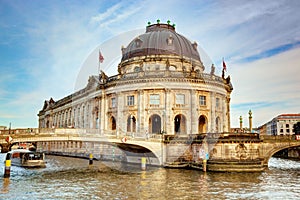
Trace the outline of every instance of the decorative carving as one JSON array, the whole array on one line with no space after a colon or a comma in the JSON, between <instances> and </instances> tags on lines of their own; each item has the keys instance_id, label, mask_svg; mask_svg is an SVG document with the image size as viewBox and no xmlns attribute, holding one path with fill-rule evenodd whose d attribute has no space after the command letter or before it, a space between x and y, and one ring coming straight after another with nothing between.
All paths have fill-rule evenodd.
<instances>
[{"instance_id":1,"label":"decorative carving","mask_svg":"<svg viewBox=\"0 0 300 200\"><path fill-rule=\"evenodd\" d=\"M229 84L231 79L229 74L228 77L226 79L226 83Z\"/></svg>"},{"instance_id":2,"label":"decorative carving","mask_svg":"<svg viewBox=\"0 0 300 200\"><path fill-rule=\"evenodd\" d=\"M140 72L141 70L142 69L138 66L137 65L134 69L134 72Z\"/></svg>"},{"instance_id":3,"label":"decorative carving","mask_svg":"<svg viewBox=\"0 0 300 200\"><path fill-rule=\"evenodd\" d=\"M197 47L198 45L196 41L194 41L193 45L192 43L192 47L193 47L195 51L197 51Z\"/></svg>"},{"instance_id":4,"label":"decorative carving","mask_svg":"<svg viewBox=\"0 0 300 200\"><path fill-rule=\"evenodd\" d=\"M215 68L214 64L212 64L211 69L210 75L214 75L215 71Z\"/></svg>"},{"instance_id":5,"label":"decorative carving","mask_svg":"<svg viewBox=\"0 0 300 200\"><path fill-rule=\"evenodd\" d=\"M168 46L169 46L173 45L174 37L173 39L172 35L169 35L169 36L166 41Z\"/></svg>"},{"instance_id":6,"label":"decorative carving","mask_svg":"<svg viewBox=\"0 0 300 200\"><path fill-rule=\"evenodd\" d=\"M166 70L169 70L170 66L169 59L167 59L166 64Z\"/></svg>"},{"instance_id":7,"label":"decorative carving","mask_svg":"<svg viewBox=\"0 0 300 200\"><path fill-rule=\"evenodd\" d=\"M247 148L243 143L239 143L241 144L238 144L235 148L236 157L241 160L246 159L247 159L248 155L247 154Z\"/></svg>"},{"instance_id":8,"label":"decorative carving","mask_svg":"<svg viewBox=\"0 0 300 200\"><path fill-rule=\"evenodd\" d=\"M100 76L100 80L102 83L106 83L108 78L108 77L101 69Z\"/></svg>"},{"instance_id":9,"label":"decorative carving","mask_svg":"<svg viewBox=\"0 0 300 200\"><path fill-rule=\"evenodd\" d=\"M135 47L138 48L142 46L143 41L138 37L135 39Z\"/></svg>"},{"instance_id":10,"label":"decorative carving","mask_svg":"<svg viewBox=\"0 0 300 200\"><path fill-rule=\"evenodd\" d=\"M121 51L122 51L122 55L125 53L126 49L122 44Z\"/></svg>"}]
</instances>

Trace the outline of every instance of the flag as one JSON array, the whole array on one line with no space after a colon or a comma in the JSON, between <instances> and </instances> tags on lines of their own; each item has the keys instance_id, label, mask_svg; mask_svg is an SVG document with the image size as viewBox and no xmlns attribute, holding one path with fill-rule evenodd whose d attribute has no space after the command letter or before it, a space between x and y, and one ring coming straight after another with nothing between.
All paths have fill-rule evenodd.
<instances>
[{"instance_id":1,"label":"flag","mask_svg":"<svg viewBox=\"0 0 300 200\"><path fill-rule=\"evenodd\" d=\"M104 58L100 50L99 51L99 62L102 63L103 63L104 59Z\"/></svg>"},{"instance_id":2,"label":"flag","mask_svg":"<svg viewBox=\"0 0 300 200\"><path fill-rule=\"evenodd\" d=\"M226 64L224 60L224 57L223 59L223 70L226 71Z\"/></svg>"},{"instance_id":3,"label":"flag","mask_svg":"<svg viewBox=\"0 0 300 200\"><path fill-rule=\"evenodd\" d=\"M7 136L5 140L6 140L7 143L9 143L14 139L12 137L8 136Z\"/></svg>"}]
</instances>

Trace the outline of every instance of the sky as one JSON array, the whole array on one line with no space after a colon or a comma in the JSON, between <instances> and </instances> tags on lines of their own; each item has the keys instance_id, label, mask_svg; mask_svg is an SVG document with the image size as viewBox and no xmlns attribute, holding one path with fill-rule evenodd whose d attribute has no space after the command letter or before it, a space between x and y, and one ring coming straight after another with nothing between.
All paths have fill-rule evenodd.
<instances>
[{"instance_id":1,"label":"sky","mask_svg":"<svg viewBox=\"0 0 300 200\"><path fill-rule=\"evenodd\" d=\"M44 101L52 98L58 100L72 93L87 83L88 75L82 81L79 75L85 73L92 75L97 74L97 53L100 48L105 60L102 69L109 75L117 75L117 66L121 58L121 45L125 46L138 35L144 32L148 22L155 23L158 18L163 24L169 20L176 25L176 32L197 43L201 58L205 60L204 64L208 74L212 63L216 66L216 73L221 75L222 63L222 57L226 61L227 69L226 75L230 75L234 89L231 96L231 127L239 127L239 116L244 117L244 126L248 126L248 112L251 108L253 115L253 126L258 127L280 114L285 113L300 113L300 83L299 79L300 65L300 0L278 0L274 1L264 0L228 0L224 1L192 0L187 1L177 0L167 0L163 1L151 0L134 1L128 0L121 1L107 0L88 1L82 0L53 0L49 1L29 0L0 0L0 125L15 128L38 127L38 112L42 109Z\"/></svg>"}]
</instances>

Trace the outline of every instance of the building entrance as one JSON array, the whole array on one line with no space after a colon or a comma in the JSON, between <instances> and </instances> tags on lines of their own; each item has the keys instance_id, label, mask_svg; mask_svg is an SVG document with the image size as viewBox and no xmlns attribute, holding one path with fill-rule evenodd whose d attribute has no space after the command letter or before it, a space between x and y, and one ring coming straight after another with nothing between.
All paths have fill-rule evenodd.
<instances>
[{"instance_id":1,"label":"building entrance","mask_svg":"<svg viewBox=\"0 0 300 200\"><path fill-rule=\"evenodd\" d=\"M175 134L186 134L186 119L184 115L180 114L178 115L176 115L174 119L174 128Z\"/></svg>"},{"instance_id":2,"label":"building entrance","mask_svg":"<svg viewBox=\"0 0 300 200\"><path fill-rule=\"evenodd\" d=\"M152 133L160 133L161 131L161 117L159 115L155 114L151 116L149 120L149 128L150 128L149 132Z\"/></svg>"}]
</instances>

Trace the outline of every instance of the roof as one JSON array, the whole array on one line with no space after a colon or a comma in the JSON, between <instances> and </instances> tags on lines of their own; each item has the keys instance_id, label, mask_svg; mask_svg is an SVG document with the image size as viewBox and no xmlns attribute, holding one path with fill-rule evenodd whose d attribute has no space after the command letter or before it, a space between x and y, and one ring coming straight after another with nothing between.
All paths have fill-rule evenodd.
<instances>
[{"instance_id":1,"label":"roof","mask_svg":"<svg viewBox=\"0 0 300 200\"><path fill-rule=\"evenodd\" d=\"M283 114L279 115L275 118L279 120L280 119L300 119L300 114Z\"/></svg>"},{"instance_id":2,"label":"roof","mask_svg":"<svg viewBox=\"0 0 300 200\"><path fill-rule=\"evenodd\" d=\"M175 27L171 25L167 24L156 24L150 25L146 27L146 33L140 35L131 41L126 48L122 48L122 61L135 57L141 56L156 55L176 55L181 57L185 57L189 59L194 59L200 62L200 57L197 48L197 42L191 43L187 38L175 32Z\"/></svg>"}]
</instances>

